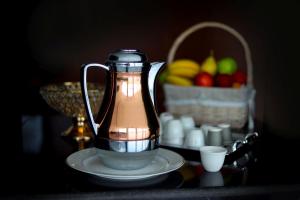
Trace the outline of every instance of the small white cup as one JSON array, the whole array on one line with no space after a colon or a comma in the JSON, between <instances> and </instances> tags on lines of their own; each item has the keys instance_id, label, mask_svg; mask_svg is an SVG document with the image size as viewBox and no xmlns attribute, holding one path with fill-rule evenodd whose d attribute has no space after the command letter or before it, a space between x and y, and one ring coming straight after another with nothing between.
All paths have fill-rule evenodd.
<instances>
[{"instance_id":1,"label":"small white cup","mask_svg":"<svg viewBox=\"0 0 300 200\"><path fill-rule=\"evenodd\" d=\"M162 137L164 142L170 144L182 145L183 144L184 134L183 128L181 123L179 119L172 119L168 121L167 121L165 129L164 128L165 132L163 133L163 137Z\"/></svg>"},{"instance_id":2,"label":"small white cup","mask_svg":"<svg viewBox=\"0 0 300 200\"><path fill-rule=\"evenodd\" d=\"M206 144L209 146L221 146L223 145L223 141L222 130L223 129L215 127L211 127L209 128L208 129L207 133Z\"/></svg>"},{"instance_id":3,"label":"small white cup","mask_svg":"<svg viewBox=\"0 0 300 200\"><path fill-rule=\"evenodd\" d=\"M201 125L200 129L201 128L203 131L206 139L207 135L208 129L214 127L214 126L206 124L202 124L204 125Z\"/></svg>"},{"instance_id":4,"label":"small white cup","mask_svg":"<svg viewBox=\"0 0 300 200\"><path fill-rule=\"evenodd\" d=\"M167 112L164 112L160 114L159 118L162 124L165 124L168 120L173 119L174 119L174 117L171 113Z\"/></svg>"},{"instance_id":5,"label":"small white cup","mask_svg":"<svg viewBox=\"0 0 300 200\"><path fill-rule=\"evenodd\" d=\"M185 136L184 145L185 147L190 148L197 149L197 150L201 147L205 145L205 137L203 131L199 128L195 128L190 130L189 131Z\"/></svg>"},{"instance_id":6,"label":"small white cup","mask_svg":"<svg viewBox=\"0 0 300 200\"><path fill-rule=\"evenodd\" d=\"M219 171L222 167L224 163L226 152L227 154L227 149L223 147L217 146L204 146L200 148L201 162L205 170L209 172L215 172Z\"/></svg>"},{"instance_id":7,"label":"small white cup","mask_svg":"<svg viewBox=\"0 0 300 200\"><path fill-rule=\"evenodd\" d=\"M182 124L183 128L186 133L190 130L194 128L195 128L195 122L193 118L193 117L186 115L181 115L183 116L179 116L181 117L179 118Z\"/></svg>"},{"instance_id":8,"label":"small white cup","mask_svg":"<svg viewBox=\"0 0 300 200\"><path fill-rule=\"evenodd\" d=\"M222 123L223 124L219 124L218 127L222 129L222 132L223 144L227 146L227 145L231 145L232 141L232 135L231 131L230 124Z\"/></svg>"},{"instance_id":9,"label":"small white cup","mask_svg":"<svg viewBox=\"0 0 300 200\"><path fill-rule=\"evenodd\" d=\"M160 133L159 142L163 141L162 140L163 133L166 132L166 123L170 120L174 119L174 117L171 113L167 112L162 112L164 113L161 113L159 117L160 129Z\"/></svg>"}]
</instances>

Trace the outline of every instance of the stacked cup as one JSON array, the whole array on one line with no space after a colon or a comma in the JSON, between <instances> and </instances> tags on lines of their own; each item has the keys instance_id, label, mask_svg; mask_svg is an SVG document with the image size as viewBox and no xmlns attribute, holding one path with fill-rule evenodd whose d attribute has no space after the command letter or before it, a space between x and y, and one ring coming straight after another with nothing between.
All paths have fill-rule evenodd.
<instances>
[{"instance_id":1,"label":"stacked cup","mask_svg":"<svg viewBox=\"0 0 300 200\"><path fill-rule=\"evenodd\" d=\"M184 132L183 127L179 119L171 119L167 121L164 128L163 127L164 132L162 136L162 139L166 144L180 146L183 144L184 136Z\"/></svg>"},{"instance_id":2,"label":"stacked cup","mask_svg":"<svg viewBox=\"0 0 300 200\"><path fill-rule=\"evenodd\" d=\"M218 172L222 167L224 163L225 158L227 151L227 149L223 147L231 144L232 140L230 126L229 124L220 124L216 127L207 125L203 125L201 128L203 129L206 134L206 145L208 145L201 148L200 147L201 162L205 170L209 172Z\"/></svg>"},{"instance_id":3,"label":"stacked cup","mask_svg":"<svg viewBox=\"0 0 300 200\"><path fill-rule=\"evenodd\" d=\"M201 128L196 128L194 120L191 116L183 115L176 119L171 113L165 112L160 114L160 121L161 129L160 140L165 144L173 146L184 147L191 149L200 149L201 162L205 170L209 172L218 172L222 167L224 163L225 158L227 151L227 149L223 147L231 144L232 140L230 126L229 124L220 124L217 126L206 125L202 125Z\"/></svg>"},{"instance_id":4,"label":"stacked cup","mask_svg":"<svg viewBox=\"0 0 300 200\"><path fill-rule=\"evenodd\" d=\"M179 118L182 124L185 134L187 134L191 129L195 128L195 124L194 120L191 116L185 115L181 116L179 117L181 118Z\"/></svg>"},{"instance_id":5,"label":"stacked cup","mask_svg":"<svg viewBox=\"0 0 300 200\"><path fill-rule=\"evenodd\" d=\"M202 146L206 145L205 144L205 137L203 131L200 129L195 127L195 122L192 116L184 115L180 117L180 120L182 124L184 130L185 136L184 140L184 144L183 146L187 148L198 149Z\"/></svg>"},{"instance_id":6,"label":"stacked cup","mask_svg":"<svg viewBox=\"0 0 300 200\"><path fill-rule=\"evenodd\" d=\"M200 128L192 128L194 129L190 129L188 133L186 134L184 142L184 147L190 148L193 149L198 149L203 146L205 145L205 136L203 132Z\"/></svg>"},{"instance_id":7,"label":"stacked cup","mask_svg":"<svg viewBox=\"0 0 300 200\"><path fill-rule=\"evenodd\" d=\"M171 113L167 112L162 112L164 113L161 113L159 118L160 128L160 135L159 140L160 144L162 141L164 131L165 133L166 131L166 125L168 121L174 119L174 117Z\"/></svg>"},{"instance_id":8,"label":"stacked cup","mask_svg":"<svg viewBox=\"0 0 300 200\"><path fill-rule=\"evenodd\" d=\"M219 124L218 127L222 129L222 135L223 145L226 146L231 145L232 141L232 136L231 131L230 124L221 123L223 124Z\"/></svg>"},{"instance_id":9,"label":"stacked cup","mask_svg":"<svg viewBox=\"0 0 300 200\"><path fill-rule=\"evenodd\" d=\"M210 127L212 128L209 128L207 132L206 141L207 145L212 146L222 146L223 143L222 130L221 128L214 127Z\"/></svg>"},{"instance_id":10,"label":"stacked cup","mask_svg":"<svg viewBox=\"0 0 300 200\"><path fill-rule=\"evenodd\" d=\"M231 131L230 124L227 124L223 123L216 126L208 125L205 124L201 126L201 128L203 131L205 135L206 139L206 145L221 146L227 146L232 144L232 135Z\"/></svg>"}]
</instances>

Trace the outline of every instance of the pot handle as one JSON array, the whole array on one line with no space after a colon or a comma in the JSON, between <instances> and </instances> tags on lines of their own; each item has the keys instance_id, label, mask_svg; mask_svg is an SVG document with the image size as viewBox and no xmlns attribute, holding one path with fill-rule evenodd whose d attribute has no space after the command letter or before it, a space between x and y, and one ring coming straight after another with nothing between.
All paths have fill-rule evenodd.
<instances>
[{"instance_id":1,"label":"pot handle","mask_svg":"<svg viewBox=\"0 0 300 200\"><path fill-rule=\"evenodd\" d=\"M108 71L110 70L109 67L101 64L95 63L90 63L92 64L83 65L81 69L80 79L81 81L81 87L83 100L87 114L87 117L90 124L95 135L97 135L97 129L98 129L100 125L96 123L95 122L92 112L89 100L87 85L87 72L90 67L98 67L104 69Z\"/></svg>"}]
</instances>

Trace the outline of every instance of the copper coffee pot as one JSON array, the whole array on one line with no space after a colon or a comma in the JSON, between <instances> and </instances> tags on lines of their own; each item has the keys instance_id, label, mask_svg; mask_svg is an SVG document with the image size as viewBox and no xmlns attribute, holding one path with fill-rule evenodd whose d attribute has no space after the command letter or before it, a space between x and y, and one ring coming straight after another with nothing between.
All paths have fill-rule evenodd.
<instances>
[{"instance_id":1,"label":"copper coffee pot","mask_svg":"<svg viewBox=\"0 0 300 200\"><path fill-rule=\"evenodd\" d=\"M150 156L152 150L156 149L158 145L159 131L159 125L155 103L155 81L164 63L157 62L153 63L148 62L145 54L138 50L130 49L122 49L110 54L105 65L95 63L84 65L81 70L81 79L82 93L89 122L95 135L95 146L99 149L103 150L101 152L117 159L108 165L118 168L136 168L141 167L141 163L135 164L129 163L124 159L119 163L121 157L128 159L128 156L138 156L140 160L142 151L146 156ZM86 84L87 70L91 67L98 67L106 70L106 88L101 107L95 120L92 115Z\"/></svg>"}]
</instances>

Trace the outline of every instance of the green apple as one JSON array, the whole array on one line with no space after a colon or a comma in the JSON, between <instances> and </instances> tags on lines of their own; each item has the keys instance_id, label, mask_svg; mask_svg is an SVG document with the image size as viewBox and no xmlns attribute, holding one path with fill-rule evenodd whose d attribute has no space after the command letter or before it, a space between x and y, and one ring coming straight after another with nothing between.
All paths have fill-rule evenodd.
<instances>
[{"instance_id":1,"label":"green apple","mask_svg":"<svg viewBox=\"0 0 300 200\"><path fill-rule=\"evenodd\" d=\"M231 75L232 74L237 70L237 66L236 62L233 58L229 57L225 57L227 58L222 58L217 64L217 68L219 73L222 74L227 74Z\"/></svg>"}]
</instances>

